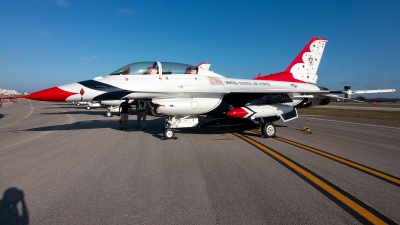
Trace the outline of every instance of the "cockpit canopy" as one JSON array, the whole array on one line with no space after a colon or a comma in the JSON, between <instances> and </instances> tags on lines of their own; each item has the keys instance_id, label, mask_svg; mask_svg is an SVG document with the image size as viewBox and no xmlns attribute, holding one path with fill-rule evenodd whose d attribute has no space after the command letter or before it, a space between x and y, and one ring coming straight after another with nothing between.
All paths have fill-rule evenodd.
<instances>
[{"instance_id":1,"label":"cockpit canopy","mask_svg":"<svg viewBox=\"0 0 400 225\"><path fill-rule=\"evenodd\" d=\"M110 75L147 75L158 74L156 75L165 74L197 74L197 67L191 65L179 63L167 62L137 62L135 63L129 64L111 73Z\"/></svg>"}]
</instances>

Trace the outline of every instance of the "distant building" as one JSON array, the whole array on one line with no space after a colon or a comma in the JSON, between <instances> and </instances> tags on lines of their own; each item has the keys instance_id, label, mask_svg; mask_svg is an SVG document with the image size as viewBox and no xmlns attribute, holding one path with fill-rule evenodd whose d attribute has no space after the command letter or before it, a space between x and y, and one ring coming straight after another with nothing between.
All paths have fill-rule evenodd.
<instances>
[{"instance_id":1,"label":"distant building","mask_svg":"<svg viewBox=\"0 0 400 225\"><path fill-rule=\"evenodd\" d=\"M16 95L19 93L15 90L11 90L1 89L0 87L0 94L5 95Z\"/></svg>"}]
</instances>

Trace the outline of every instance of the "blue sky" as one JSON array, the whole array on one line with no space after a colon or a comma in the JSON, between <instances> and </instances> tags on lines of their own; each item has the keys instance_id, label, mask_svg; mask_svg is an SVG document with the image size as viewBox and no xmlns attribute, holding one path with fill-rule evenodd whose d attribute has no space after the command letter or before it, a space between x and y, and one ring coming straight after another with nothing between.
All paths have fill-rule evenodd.
<instances>
[{"instance_id":1,"label":"blue sky","mask_svg":"<svg viewBox=\"0 0 400 225\"><path fill-rule=\"evenodd\" d=\"M201 61L212 62L211 70L227 77L244 78L254 78L260 71L263 75L283 71L312 37L323 37L329 40L318 71L319 78L318 85L334 90L341 90L344 85L350 85L354 89L377 89L396 88L397 92L388 94L372 95L363 95L367 97L400 97L400 0L379 0L270 1L208 0L204 1L152 0L146 1L120 0L6 0L0 2L0 88L31 92L105 75L129 63L141 61L164 61L185 63L196 65Z\"/></svg>"}]
</instances>

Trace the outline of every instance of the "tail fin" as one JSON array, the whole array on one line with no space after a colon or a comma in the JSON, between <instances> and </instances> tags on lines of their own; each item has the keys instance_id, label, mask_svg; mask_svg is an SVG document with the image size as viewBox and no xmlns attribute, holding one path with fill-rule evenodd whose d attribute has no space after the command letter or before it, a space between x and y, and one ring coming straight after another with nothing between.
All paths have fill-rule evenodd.
<instances>
[{"instance_id":1,"label":"tail fin","mask_svg":"<svg viewBox=\"0 0 400 225\"><path fill-rule=\"evenodd\" d=\"M329 40L322 38L317 38L313 37L309 42L286 69L286 70L280 73L274 74L269 75L261 77L259 76L254 79L263 80L270 80L283 81L312 83L315 84L318 78L317 74L318 67L320 63L326 43Z\"/></svg>"}]
</instances>

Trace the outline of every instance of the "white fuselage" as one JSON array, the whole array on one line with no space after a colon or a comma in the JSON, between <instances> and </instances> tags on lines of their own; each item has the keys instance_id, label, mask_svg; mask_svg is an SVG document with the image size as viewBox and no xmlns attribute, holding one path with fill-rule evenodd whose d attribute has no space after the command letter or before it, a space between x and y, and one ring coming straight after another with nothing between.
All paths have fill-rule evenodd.
<instances>
[{"instance_id":1,"label":"white fuselage","mask_svg":"<svg viewBox=\"0 0 400 225\"><path fill-rule=\"evenodd\" d=\"M86 101L99 100L112 100L125 98L134 99L152 99L153 103L161 105L157 113L168 115L193 115L206 113L216 108L221 102L224 95L232 93L293 93L316 90L320 90L317 86L312 84L302 83L272 81L227 78L207 70L207 75L198 74L148 75L112 75L92 81L96 83L89 87L86 80L85 86L81 84L82 82L60 86L59 88L66 91L76 93L68 97L65 101L75 101L82 100ZM108 94L115 91L118 95Z\"/></svg>"}]
</instances>

